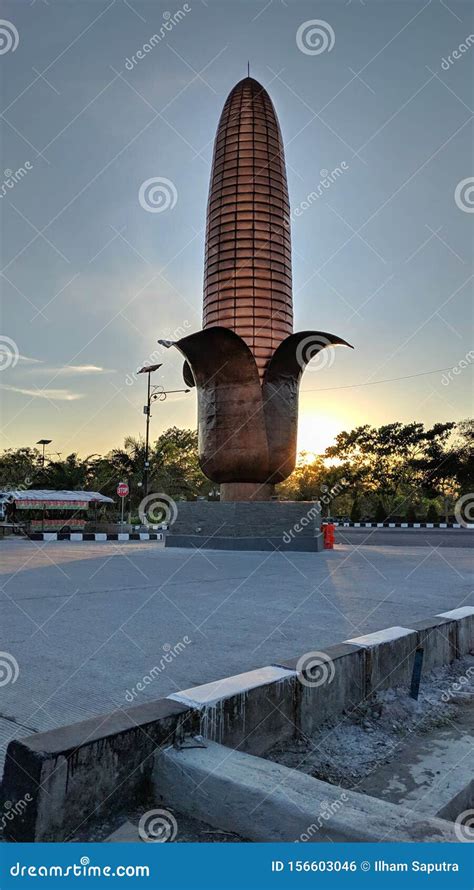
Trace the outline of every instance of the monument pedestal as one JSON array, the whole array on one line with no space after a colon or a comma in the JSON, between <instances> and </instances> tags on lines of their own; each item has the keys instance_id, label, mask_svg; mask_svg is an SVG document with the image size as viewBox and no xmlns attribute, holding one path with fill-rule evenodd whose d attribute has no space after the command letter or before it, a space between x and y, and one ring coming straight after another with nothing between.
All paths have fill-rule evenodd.
<instances>
[{"instance_id":1,"label":"monument pedestal","mask_svg":"<svg viewBox=\"0 0 474 890\"><path fill-rule=\"evenodd\" d=\"M221 483L220 490L221 502L250 501L270 501L274 493L275 486L270 483L256 483L239 482L235 483Z\"/></svg>"},{"instance_id":2,"label":"monument pedestal","mask_svg":"<svg viewBox=\"0 0 474 890\"><path fill-rule=\"evenodd\" d=\"M179 502L177 518L167 533L165 539L165 547L191 547L202 549L269 551L273 550L315 552L323 550L323 540L320 528L320 508L318 502L252 501L237 501L215 502L199 500L195 502Z\"/></svg>"}]
</instances>

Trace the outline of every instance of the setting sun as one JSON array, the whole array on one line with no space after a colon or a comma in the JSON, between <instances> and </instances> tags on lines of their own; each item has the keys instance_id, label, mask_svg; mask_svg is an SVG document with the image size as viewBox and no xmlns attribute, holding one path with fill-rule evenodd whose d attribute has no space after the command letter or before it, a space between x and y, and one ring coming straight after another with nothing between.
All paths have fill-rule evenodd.
<instances>
[{"instance_id":1,"label":"setting sun","mask_svg":"<svg viewBox=\"0 0 474 890\"><path fill-rule=\"evenodd\" d=\"M320 415L316 413L305 413L300 414L298 429L298 440L297 447L299 452L303 451L318 454L322 454L327 447L332 444L336 436L344 427L344 419L338 416L331 416L327 414Z\"/></svg>"},{"instance_id":2,"label":"setting sun","mask_svg":"<svg viewBox=\"0 0 474 890\"><path fill-rule=\"evenodd\" d=\"M306 392L302 389L300 393L300 407L298 423L298 435L297 446L298 452L306 451L321 455L329 445L333 444L335 438L339 432L349 429L356 425L359 419L355 406L348 398L339 399L337 405L331 393L318 393Z\"/></svg>"}]
</instances>

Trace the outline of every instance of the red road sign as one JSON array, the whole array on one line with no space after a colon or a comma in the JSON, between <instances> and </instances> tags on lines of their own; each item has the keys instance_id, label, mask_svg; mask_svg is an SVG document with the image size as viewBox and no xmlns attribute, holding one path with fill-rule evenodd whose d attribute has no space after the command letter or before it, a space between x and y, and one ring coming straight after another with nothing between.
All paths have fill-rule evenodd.
<instances>
[{"instance_id":1,"label":"red road sign","mask_svg":"<svg viewBox=\"0 0 474 890\"><path fill-rule=\"evenodd\" d=\"M119 482L117 488L117 495L122 498L126 497L129 493L129 488L128 484L124 482Z\"/></svg>"}]
</instances>

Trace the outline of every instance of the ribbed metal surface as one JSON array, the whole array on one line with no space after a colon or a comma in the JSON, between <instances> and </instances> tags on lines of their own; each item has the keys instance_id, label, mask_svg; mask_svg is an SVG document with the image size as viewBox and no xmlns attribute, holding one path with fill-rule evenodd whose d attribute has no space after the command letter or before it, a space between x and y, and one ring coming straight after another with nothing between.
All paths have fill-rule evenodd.
<instances>
[{"instance_id":1,"label":"ribbed metal surface","mask_svg":"<svg viewBox=\"0 0 474 890\"><path fill-rule=\"evenodd\" d=\"M235 86L227 98L219 123L215 143L208 204L204 285L203 328L219 325L232 329L242 337L253 352L261 377L269 359L278 345L293 329L291 265L291 246L289 224L289 206L283 144L277 117L269 95L254 78L246 78Z\"/></svg>"}]
</instances>

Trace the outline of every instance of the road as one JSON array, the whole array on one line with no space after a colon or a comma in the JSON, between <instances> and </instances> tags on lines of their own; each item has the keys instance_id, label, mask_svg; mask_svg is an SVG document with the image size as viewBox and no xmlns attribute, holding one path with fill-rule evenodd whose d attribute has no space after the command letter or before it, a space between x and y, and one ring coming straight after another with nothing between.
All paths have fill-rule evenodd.
<instances>
[{"instance_id":1,"label":"road","mask_svg":"<svg viewBox=\"0 0 474 890\"><path fill-rule=\"evenodd\" d=\"M427 546L432 547L469 548L474 549L474 529L394 529L372 528L352 528L337 527L335 533L337 542L351 545L412 547Z\"/></svg>"}]
</instances>

